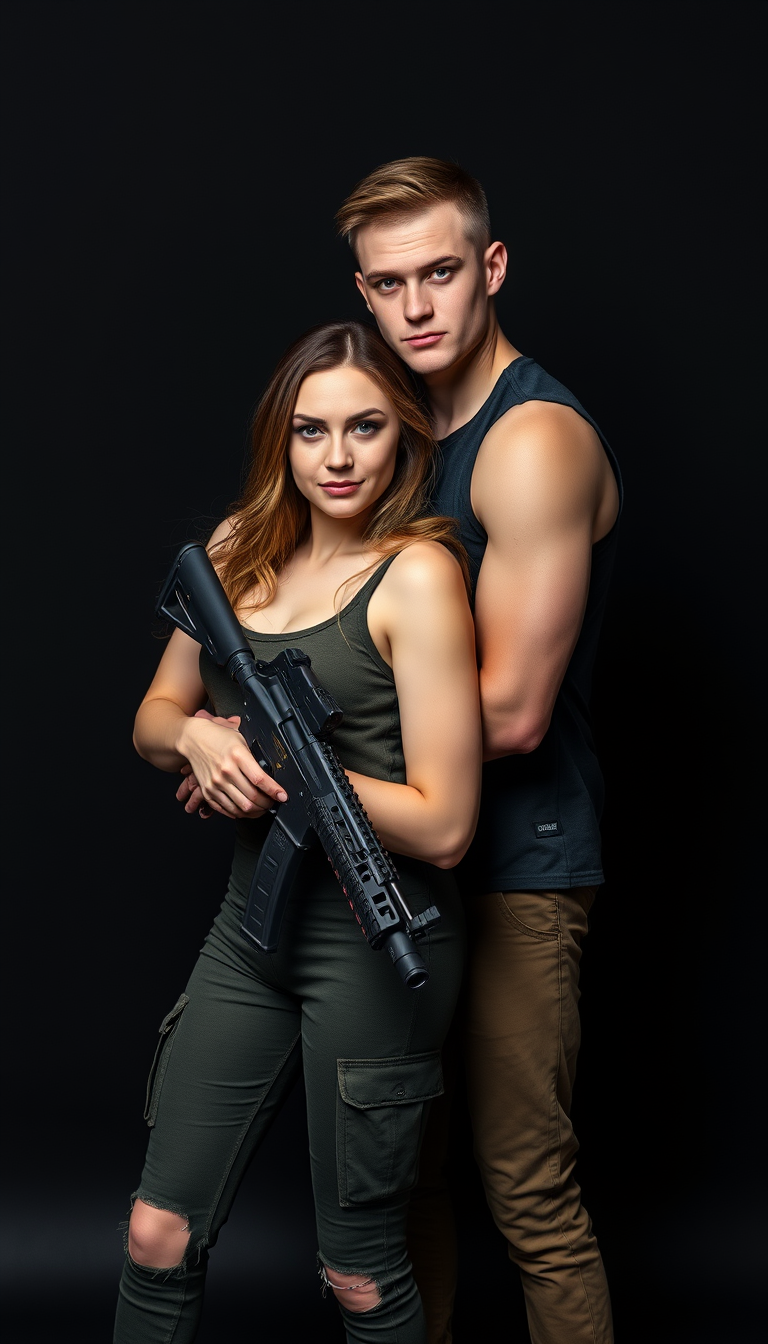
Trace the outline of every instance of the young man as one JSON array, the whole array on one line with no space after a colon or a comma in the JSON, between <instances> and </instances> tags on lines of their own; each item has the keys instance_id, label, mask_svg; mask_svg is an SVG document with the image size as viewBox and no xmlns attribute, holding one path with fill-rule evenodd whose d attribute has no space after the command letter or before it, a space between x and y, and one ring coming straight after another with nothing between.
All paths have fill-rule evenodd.
<instances>
[{"instance_id":1,"label":"young man","mask_svg":"<svg viewBox=\"0 0 768 1344\"><path fill-rule=\"evenodd\" d=\"M579 1040L578 968L589 908L602 881L599 823L604 792L587 716L591 674L616 542L622 488L615 457L595 424L569 391L516 349L500 330L493 303L506 274L507 249L493 238L481 185L455 164L421 156L384 164L358 183L336 214L338 230L349 242L357 262L356 283L383 336L423 384L443 451L433 506L457 518L472 564L484 729L484 796L476 840L462 866L471 939L465 1004L459 1018L475 1152L491 1211L521 1272L532 1339L538 1344L608 1344L613 1339L609 1295L600 1255L574 1174L577 1145L569 1115ZM435 1141L425 1140L412 1243L416 1275L427 1310L431 1344L448 1344L454 1287L447 1219L427 1214L435 1153L441 1152L439 1110L434 1113Z\"/></svg>"}]
</instances>

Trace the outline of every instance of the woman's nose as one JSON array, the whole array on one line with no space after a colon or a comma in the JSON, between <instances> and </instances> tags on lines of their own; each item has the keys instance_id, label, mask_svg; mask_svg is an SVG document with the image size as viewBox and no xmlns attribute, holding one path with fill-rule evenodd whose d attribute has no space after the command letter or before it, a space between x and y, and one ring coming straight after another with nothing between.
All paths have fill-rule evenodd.
<instances>
[{"instance_id":1,"label":"woman's nose","mask_svg":"<svg viewBox=\"0 0 768 1344\"><path fill-rule=\"evenodd\" d=\"M326 467L333 469L339 469L349 466L353 460L349 444L344 435L333 433L329 436L329 441L326 456Z\"/></svg>"}]
</instances>

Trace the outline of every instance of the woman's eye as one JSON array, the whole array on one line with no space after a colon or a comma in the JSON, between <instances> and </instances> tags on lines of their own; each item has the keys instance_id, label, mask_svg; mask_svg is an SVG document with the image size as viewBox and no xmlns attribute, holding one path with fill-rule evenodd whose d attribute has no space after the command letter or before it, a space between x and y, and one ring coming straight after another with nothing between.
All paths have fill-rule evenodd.
<instances>
[{"instance_id":1,"label":"woman's eye","mask_svg":"<svg viewBox=\"0 0 768 1344\"><path fill-rule=\"evenodd\" d=\"M319 428L316 426L308 425L302 427L299 431L302 437L309 439L313 439L319 436L320 432Z\"/></svg>"},{"instance_id":2,"label":"woman's eye","mask_svg":"<svg viewBox=\"0 0 768 1344\"><path fill-rule=\"evenodd\" d=\"M367 436L374 434L379 426L372 422L362 421L355 426L355 432Z\"/></svg>"}]
</instances>

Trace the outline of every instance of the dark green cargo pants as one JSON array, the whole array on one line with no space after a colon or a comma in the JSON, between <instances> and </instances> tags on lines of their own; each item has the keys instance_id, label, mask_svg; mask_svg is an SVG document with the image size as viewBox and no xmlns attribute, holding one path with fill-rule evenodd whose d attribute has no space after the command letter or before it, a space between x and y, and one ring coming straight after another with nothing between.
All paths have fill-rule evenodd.
<instances>
[{"instance_id":1,"label":"dark green cargo pants","mask_svg":"<svg viewBox=\"0 0 768 1344\"><path fill-rule=\"evenodd\" d=\"M310 1153L320 1261L334 1270L376 1280L382 1300L373 1310L358 1314L341 1307L349 1341L396 1340L401 1344L421 1344L425 1338L422 1309L405 1246L406 1205L417 1175L419 1148L431 1098L442 1092L440 1049L453 1013L463 966L465 924L453 876L428 865L398 858L403 893L414 914L437 903L442 921L420 946L430 970L430 981L417 991L405 988L386 954L370 950L322 853L314 850L305 858L286 912L277 954L261 954L238 931L255 857L239 843L228 893L182 996L164 1021L147 1097L147 1118L151 1131L145 1167L136 1196L155 1207L177 1212L190 1222L186 1260L176 1269L157 1272L126 1259L117 1309L114 1344L187 1344L195 1338L201 1309L207 1255L229 1213L235 1193L256 1148L302 1067L307 1100ZM290 1306L286 1307L286 1337L290 1337Z\"/></svg>"}]
</instances>

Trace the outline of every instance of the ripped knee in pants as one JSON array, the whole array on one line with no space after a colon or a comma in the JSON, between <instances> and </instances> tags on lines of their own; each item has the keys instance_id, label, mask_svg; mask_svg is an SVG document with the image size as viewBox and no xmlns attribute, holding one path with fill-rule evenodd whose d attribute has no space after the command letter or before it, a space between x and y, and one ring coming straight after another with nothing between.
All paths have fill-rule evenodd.
<instances>
[{"instance_id":1,"label":"ripped knee in pants","mask_svg":"<svg viewBox=\"0 0 768 1344\"><path fill-rule=\"evenodd\" d=\"M177 1269L183 1265L190 1237L189 1222L184 1215L176 1211L156 1207L137 1197L134 1203L128 1226L127 1239L127 1251L135 1263L146 1268L162 1270Z\"/></svg>"},{"instance_id":2,"label":"ripped knee in pants","mask_svg":"<svg viewBox=\"0 0 768 1344\"><path fill-rule=\"evenodd\" d=\"M324 1295L327 1288L331 1288L338 1301L350 1312L361 1314L372 1310L382 1302L381 1294L375 1278L367 1276L364 1272L351 1274L338 1271L327 1266L321 1262L319 1270Z\"/></svg>"}]
</instances>

